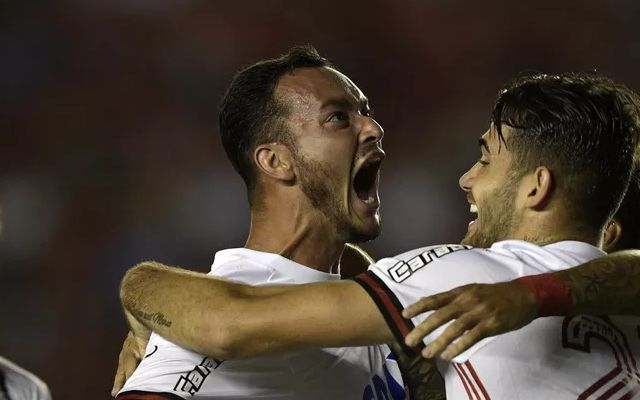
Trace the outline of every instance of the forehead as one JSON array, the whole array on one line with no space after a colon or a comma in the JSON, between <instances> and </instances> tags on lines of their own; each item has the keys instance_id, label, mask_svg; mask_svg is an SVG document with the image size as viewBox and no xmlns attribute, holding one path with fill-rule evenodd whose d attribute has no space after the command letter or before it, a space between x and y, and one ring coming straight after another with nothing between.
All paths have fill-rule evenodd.
<instances>
[{"instance_id":1,"label":"forehead","mask_svg":"<svg viewBox=\"0 0 640 400\"><path fill-rule=\"evenodd\" d=\"M505 144L501 141L495 126L492 122L489 128L480 138L480 143L485 142L490 152L492 153L496 152L497 153L505 150ZM505 124L501 124L501 132L505 143L513 133L513 128Z\"/></svg>"},{"instance_id":2,"label":"forehead","mask_svg":"<svg viewBox=\"0 0 640 400\"><path fill-rule=\"evenodd\" d=\"M309 107L321 105L329 101L336 100L344 100L357 103L366 102L366 98L360 89L345 75L331 68L324 67L300 68L284 75L278 82L275 89L275 96L278 98L294 105Z\"/></svg>"}]
</instances>

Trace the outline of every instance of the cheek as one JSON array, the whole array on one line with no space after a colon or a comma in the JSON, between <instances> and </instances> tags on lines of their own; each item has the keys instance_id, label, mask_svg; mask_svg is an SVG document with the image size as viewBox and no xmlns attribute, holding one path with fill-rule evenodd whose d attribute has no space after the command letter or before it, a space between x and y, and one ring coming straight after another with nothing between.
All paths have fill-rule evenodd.
<instances>
[{"instance_id":1,"label":"cheek","mask_svg":"<svg viewBox=\"0 0 640 400\"><path fill-rule=\"evenodd\" d=\"M318 162L335 173L337 177L345 174L349 174L354 163L354 156L353 149L346 146L336 145L336 143L331 143L331 145L326 145L316 148L311 156Z\"/></svg>"},{"instance_id":2,"label":"cheek","mask_svg":"<svg viewBox=\"0 0 640 400\"><path fill-rule=\"evenodd\" d=\"M356 149L353 137L346 132L325 132L321 135L308 136L299 138L298 147L301 155L311 161L317 166L322 168L322 172L323 178L330 180L324 184L330 186L334 190L344 191L344 187L350 184ZM320 177L320 171L308 171L312 174Z\"/></svg>"},{"instance_id":3,"label":"cheek","mask_svg":"<svg viewBox=\"0 0 640 400\"><path fill-rule=\"evenodd\" d=\"M308 156L320 161L329 161L335 159L352 158L354 149L353 144L343 138L335 137L320 137L318 138L310 138L303 143L300 143L299 148L305 152Z\"/></svg>"}]
</instances>

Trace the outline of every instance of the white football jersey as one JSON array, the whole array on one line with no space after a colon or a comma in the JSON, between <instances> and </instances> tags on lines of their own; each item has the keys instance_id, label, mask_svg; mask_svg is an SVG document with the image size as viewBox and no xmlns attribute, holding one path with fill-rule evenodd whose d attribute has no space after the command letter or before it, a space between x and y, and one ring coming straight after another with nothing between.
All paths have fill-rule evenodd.
<instances>
[{"instance_id":1,"label":"white football jersey","mask_svg":"<svg viewBox=\"0 0 640 400\"><path fill-rule=\"evenodd\" d=\"M7 359L0 357L0 399L17 400L51 400L51 394L46 384L36 376L30 372L20 367Z\"/></svg>"},{"instance_id":2,"label":"white football jersey","mask_svg":"<svg viewBox=\"0 0 640 400\"><path fill-rule=\"evenodd\" d=\"M217 360L185 349L153 333L148 344L145 357L119 394L118 399L243 399L247 398L280 399L405 399L405 391L397 364L388 347L382 346L317 349L243 360ZM324 273L304 266L276 254L261 252L241 248L223 250L216 254L210 274L232 280L258 286L298 284L341 279L339 275Z\"/></svg>"},{"instance_id":3,"label":"white football jersey","mask_svg":"<svg viewBox=\"0 0 640 400\"><path fill-rule=\"evenodd\" d=\"M637 363L640 356L640 318L578 315L569 317L555 317L539 318L520 330L485 339L458 356L450 363L439 362L438 367L445 379L447 399L492 400L503 399L553 400L574 399L640 399L640 374ZM417 325L432 313L421 314L409 321L399 315L403 308L417 301L422 297L446 291L465 284L508 281L523 276L563 270L605 254L597 248L582 242L564 241L544 246L538 246L527 242L510 240L496 243L489 249L475 249L460 245L448 245L420 248L395 257L381 260L356 279L373 298L399 342ZM445 325L426 337L421 348L442 333ZM415 352L421 349L406 349Z\"/></svg>"}]
</instances>

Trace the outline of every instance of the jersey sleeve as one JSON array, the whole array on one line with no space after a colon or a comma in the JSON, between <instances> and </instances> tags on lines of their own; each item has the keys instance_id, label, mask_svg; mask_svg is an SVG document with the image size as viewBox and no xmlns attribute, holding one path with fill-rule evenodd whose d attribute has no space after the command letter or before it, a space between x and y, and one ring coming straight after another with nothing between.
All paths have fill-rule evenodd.
<instances>
[{"instance_id":1,"label":"jersey sleeve","mask_svg":"<svg viewBox=\"0 0 640 400\"><path fill-rule=\"evenodd\" d=\"M409 355L417 355L424 346L441 334L448 324L437 329L425 338L419 346L411 349L404 344L404 339L413 328L427 318L433 312L423 313L409 320L403 318L401 314L403 309L424 297L443 292L469 283L491 283L509 280L517 276L517 260L511 265L503 260L504 256L492 253L484 249L475 249L461 245L444 245L421 248L392 258L383 259L372 265L368 271L354 278L367 292L375 302L396 339ZM474 346L459 357L463 360L478 349Z\"/></svg>"}]
</instances>

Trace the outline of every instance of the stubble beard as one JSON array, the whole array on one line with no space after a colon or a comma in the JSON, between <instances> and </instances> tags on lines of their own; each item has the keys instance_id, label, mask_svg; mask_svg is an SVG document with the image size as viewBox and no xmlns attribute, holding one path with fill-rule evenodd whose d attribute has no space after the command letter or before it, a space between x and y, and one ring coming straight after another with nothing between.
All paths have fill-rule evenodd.
<instances>
[{"instance_id":1,"label":"stubble beard","mask_svg":"<svg viewBox=\"0 0 640 400\"><path fill-rule=\"evenodd\" d=\"M467 233L460 244L481 248L489 248L496 242L509 239L515 226L517 218L514 207L515 203L516 186L510 181L503 186L495 190L495 192L487 197L486 203L483 207L482 218L481 224L476 231L471 234Z\"/></svg>"},{"instance_id":2,"label":"stubble beard","mask_svg":"<svg viewBox=\"0 0 640 400\"><path fill-rule=\"evenodd\" d=\"M371 240L378 236L380 232L380 226L373 232L363 232L363 230L358 228L350 221L347 210L343 210L340 197L341 189L336 185L331 173L319 162L309 159L294 151L293 156L295 161L298 166L299 175L299 182L301 189L310 201L312 205L322 213L330 221L334 224L337 234L344 242L359 243Z\"/></svg>"}]
</instances>

